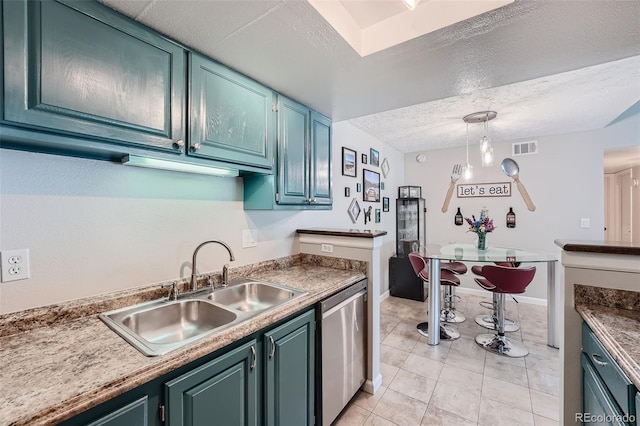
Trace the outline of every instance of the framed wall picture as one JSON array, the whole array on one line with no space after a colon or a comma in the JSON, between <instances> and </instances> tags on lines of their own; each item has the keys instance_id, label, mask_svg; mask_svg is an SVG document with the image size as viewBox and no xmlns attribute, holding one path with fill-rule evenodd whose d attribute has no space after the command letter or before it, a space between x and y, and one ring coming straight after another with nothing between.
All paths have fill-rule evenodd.
<instances>
[{"instance_id":1,"label":"framed wall picture","mask_svg":"<svg viewBox=\"0 0 640 426\"><path fill-rule=\"evenodd\" d=\"M389 198L387 197L383 197L382 201L383 203L383 212L389 212Z\"/></svg>"},{"instance_id":2,"label":"framed wall picture","mask_svg":"<svg viewBox=\"0 0 640 426\"><path fill-rule=\"evenodd\" d=\"M368 158L367 160L367 156L366 154L362 154L361 157L361 163L363 164L367 164Z\"/></svg>"},{"instance_id":3,"label":"framed wall picture","mask_svg":"<svg viewBox=\"0 0 640 426\"><path fill-rule=\"evenodd\" d=\"M345 197L350 197L350 189L349 187L345 187L344 192Z\"/></svg>"},{"instance_id":4,"label":"framed wall picture","mask_svg":"<svg viewBox=\"0 0 640 426\"><path fill-rule=\"evenodd\" d=\"M375 223L380 223L381 221L381 210L379 209L375 209Z\"/></svg>"},{"instance_id":5,"label":"framed wall picture","mask_svg":"<svg viewBox=\"0 0 640 426\"><path fill-rule=\"evenodd\" d=\"M356 151L350 149L342 146L342 175L354 177L358 176L357 175L357 155Z\"/></svg>"},{"instance_id":6,"label":"framed wall picture","mask_svg":"<svg viewBox=\"0 0 640 426\"><path fill-rule=\"evenodd\" d=\"M363 169L363 201L372 202L380 202L380 174L371 170Z\"/></svg>"},{"instance_id":7,"label":"framed wall picture","mask_svg":"<svg viewBox=\"0 0 640 426\"><path fill-rule=\"evenodd\" d=\"M356 192L359 192L357 193L361 192L361 185L360 183L356 183Z\"/></svg>"},{"instance_id":8,"label":"framed wall picture","mask_svg":"<svg viewBox=\"0 0 640 426\"><path fill-rule=\"evenodd\" d=\"M370 148L370 164L377 167L380 165L379 160L379 152L376 150L372 148Z\"/></svg>"}]
</instances>

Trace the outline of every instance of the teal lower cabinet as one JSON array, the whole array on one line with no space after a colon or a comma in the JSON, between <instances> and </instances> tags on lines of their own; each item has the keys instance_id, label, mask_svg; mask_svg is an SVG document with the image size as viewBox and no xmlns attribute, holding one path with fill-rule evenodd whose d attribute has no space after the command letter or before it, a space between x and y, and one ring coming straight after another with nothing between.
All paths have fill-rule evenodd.
<instances>
[{"instance_id":1,"label":"teal lower cabinet","mask_svg":"<svg viewBox=\"0 0 640 426\"><path fill-rule=\"evenodd\" d=\"M604 424L623 425L627 424L621 421L623 417L617 405L609 393L605 385L600 378L584 353L581 357L582 375L583 385L582 412L583 418L579 419L585 424L593 423L592 419L596 420L596 424Z\"/></svg>"},{"instance_id":2,"label":"teal lower cabinet","mask_svg":"<svg viewBox=\"0 0 640 426\"><path fill-rule=\"evenodd\" d=\"M268 426L283 425L314 425L314 341L315 331L314 312L312 311L297 318L265 334L263 338L263 349L266 369L264 390L265 394L265 416L263 424Z\"/></svg>"},{"instance_id":3,"label":"teal lower cabinet","mask_svg":"<svg viewBox=\"0 0 640 426\"><path fill-rule=\"evenodd\" d=\"M92 422L88 423L88 426L131 426L135 425L144 426L150 425L148 414L149 409L148 398L145 396L110 413Z\"/></svg>"},{"instance_id":4,"label":"teal lower cabinet","mask_svg":"<svg viewBox=\"0 0 640 426\"><path fill-rule=\"evenodd\" d=\"M258 376L257 369L257 345L255 339L165 384L165 403L168 425L196 426L209 424L232 425L258 425L257 410Z\"/></svg>"},{"instance_id":5,"label":"teal lower cabinet","mask_svg":"<svg viewBox=\"0 0 640 426\"><path fill-rule=\"evenodd\" d=\"M582 418L575 418L585 424L632 425L637 425L636 413L637 407L637 389L611 356L586 323L583 323L582 336L583 353L581 355L582 379L582 413L577 413L578 417L582 414Z\"/></svg>"},{"instance_id":6,"label":"teal lower cabinet","mask_svg":"<svg viewBox=\"0 0 640 426\"><path fill-rule=\"evenodd\" d=\"M291 426L314 426L315 330L315 311L311 309L281 321L203 357L131 390L61 423L61 426L260 426L266 425Z\"/></svg>"}]
</instances>

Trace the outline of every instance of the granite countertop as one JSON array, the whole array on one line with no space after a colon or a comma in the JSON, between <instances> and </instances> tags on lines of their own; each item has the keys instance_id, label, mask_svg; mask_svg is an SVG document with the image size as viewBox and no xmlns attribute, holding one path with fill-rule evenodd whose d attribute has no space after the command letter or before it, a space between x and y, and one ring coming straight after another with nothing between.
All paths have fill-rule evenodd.
<instances>
[{"instance_id":1,"label":"granite countertop","mask_svg":"<svg viewBox=\"0 0 640 426\"><path fill-rule=\"evenodd\" d=\"M640 256L640 245L635 244L628 242L617 241L587 240L555 240L556 245L566 251L579 252L609 254L633 255Z\"/></svg>"},{"instance_id":2,"label":"granite countertop","mask_svg":"<svg viewBox=\"0 0 640 426\"><path fill-rule=\"evenodd\" d=\"M575 308L589 326L612 357L636 387L640 391L640 309L640 293L620 290L598 288L594 287L575 285Z\"/></svg>"},{"instance_id":3,"label":"granite countertop","mask_svg":"<svg viewBox=\"0 0 640 426\"><path fill-rule=\"evenodd\" d=\"M257 315L251 319L162 356L146 357L109 328L97 317L97 313L118 307L140 302L138 294L130 290L109 296L99 296L97 302L75 301L51 307L0 316L0 327L5 332L0 339L0 380L3 390L0 394L0 423L15 425L48 425L60 422L208 354L308 307L365 277L366 263L307 255L297 255L296 259L271 265L261 264L258 268L245 267L234 274L290 286L307 292L309 294ZM157 295L160 287L156 285L151 293ZM14 332L7 336L7 329Z\"/></svg>"}]
</instances>

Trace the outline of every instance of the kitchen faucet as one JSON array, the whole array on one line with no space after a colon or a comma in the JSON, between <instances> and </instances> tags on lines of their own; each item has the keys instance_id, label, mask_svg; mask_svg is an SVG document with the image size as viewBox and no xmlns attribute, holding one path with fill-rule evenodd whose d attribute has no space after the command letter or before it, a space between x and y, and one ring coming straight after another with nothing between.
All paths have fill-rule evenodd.
<instances>
[{"instance_id":1,"label":"kitchen faucet","mask_svg":"<svg viewBox=\"0 0 640 426\"><path fill-rule=\"evenodd\" d=\"M211 243L216 243L221 245L226 248L229 253L230 257L230 261L234 261L235 259L234 255L230 247L225 243L221 241L213 240L209 240L211 241L206 241L197 246L193 253L192 262L192 270L190 286L191 290L194 291L197 289L197 282L196 275L197 271L196 266L196 259L198 251L204 246ZM222 278L222 286L225 287L227 286L228 276L228 264L223 265Z\"/></svg>"}]
</instances>

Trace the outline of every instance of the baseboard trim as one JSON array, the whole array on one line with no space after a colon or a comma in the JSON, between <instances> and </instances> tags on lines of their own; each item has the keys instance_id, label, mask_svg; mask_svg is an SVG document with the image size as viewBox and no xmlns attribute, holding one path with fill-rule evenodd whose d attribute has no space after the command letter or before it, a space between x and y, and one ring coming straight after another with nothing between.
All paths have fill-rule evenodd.
<instances>
[{"instance_id":1,"label":"baseboard trim","mask_svg":"<svg viewBox=\"0 0 640 426\"><path fill-rule=\"evenodd\" d=\"M387 298L390 297L390 292L388 289L387 291L381 294L380 297L380 302L381 302Z\"/></svg>"}]
</instances>

